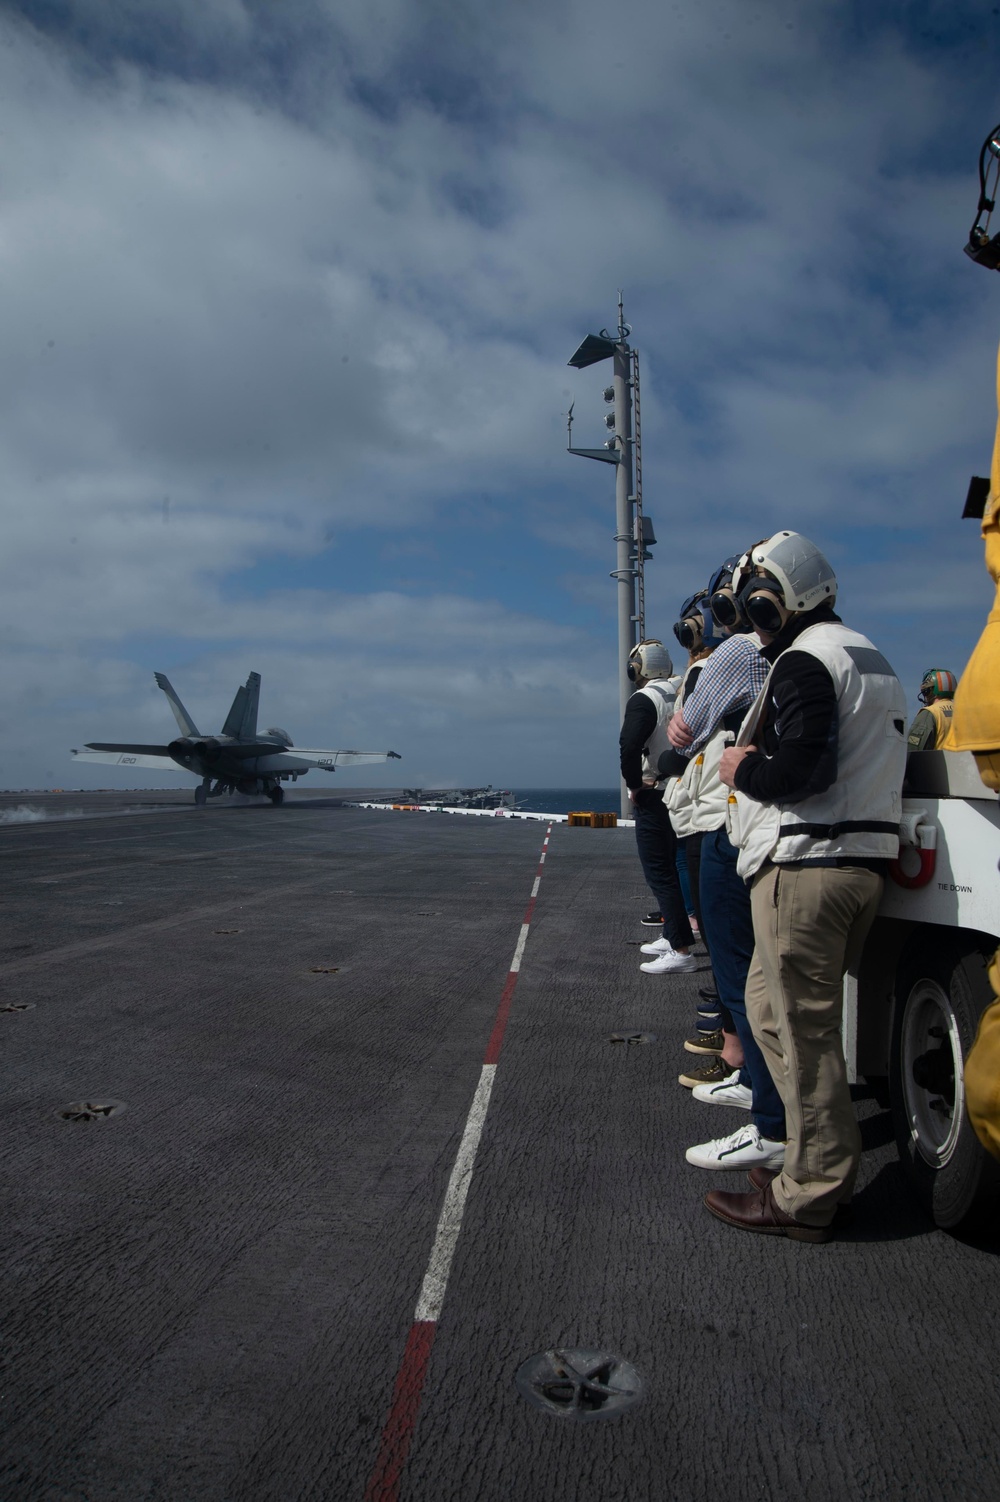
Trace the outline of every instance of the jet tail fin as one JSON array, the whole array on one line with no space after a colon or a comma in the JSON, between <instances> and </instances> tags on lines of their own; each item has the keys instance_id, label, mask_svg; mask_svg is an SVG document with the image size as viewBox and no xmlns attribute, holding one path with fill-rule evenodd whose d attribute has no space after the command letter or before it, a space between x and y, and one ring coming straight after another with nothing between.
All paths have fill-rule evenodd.
<instances>
[{"instance_id":1,"label":"jet tail fin","mask_svg":"<svg viewBox=\"0 0 1000 1502\"><path fill-rule=\"evenodd\" d=\"M154 676L157 684L165 694L170 705L182 734L186 736L196 736L200 734L194 722L182 704L165 674L157 672Z\"/></svg>"},{"instance_id":2,"label":"jet tail fin","mask_svg":"<svg viewBox=\"0 0 1000 1502\"><path fill-rule=\"evenodd\" d=\"M261 678L259 673L251 672L248 677L245 687L247 698L241 730L241 738L251 741L255 740L257 736L257 724Z\"/></svg>"},{"instance_id":3,"label":"jet tail fin","mask_svg":"<svg viewBox=\"0 0 1000 1502\"><path fill-rule=\"evenodd\" d=\"M257 672L251 672L245 686L239 687L222 729L222 735L241 740L252 741L256 739L259 696L261 678Z\"/></svg>"},{"instance_id":4,"label":"jet tail fin","mask_svg":"<svg viewBox=\"0 0 1000 1502\"><path fill-rule=\"evenodd\" d=\"M246 704L247 694L246 688L241 686L237 692L221 731L221 735L236 738L240 736Z\"/></svg>"}]
</instances>

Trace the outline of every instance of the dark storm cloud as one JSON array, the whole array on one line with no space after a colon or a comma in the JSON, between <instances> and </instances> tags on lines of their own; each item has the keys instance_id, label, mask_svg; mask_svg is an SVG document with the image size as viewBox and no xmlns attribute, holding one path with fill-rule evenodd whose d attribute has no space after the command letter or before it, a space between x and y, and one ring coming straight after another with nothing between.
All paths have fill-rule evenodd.
<instances>
[{"instance_id":1,"label":"dark storm cloud","mask_svg":"<svg viewBox=\"0 0 1000 1502\"><path fill-rule=\"evenodd\" d=\"M503 95L497 62L498 44L505 33L516 32L530 11L514 0L502 18L455 0L352 0L210 0L165 0L152 7L143 0L104 0L96 6L85 0L18 0L10 7L38 34L61 47L80 70L96 78L124 64L149 76L229 90L258 100L295 120L323 124L336 114L338 99L344 93L388 123L397 120L408 102L429 105L450 120L470 127L490 119ZM508 111L516 106L508 94L504 102Z\"/></svg>"}]
</instances>

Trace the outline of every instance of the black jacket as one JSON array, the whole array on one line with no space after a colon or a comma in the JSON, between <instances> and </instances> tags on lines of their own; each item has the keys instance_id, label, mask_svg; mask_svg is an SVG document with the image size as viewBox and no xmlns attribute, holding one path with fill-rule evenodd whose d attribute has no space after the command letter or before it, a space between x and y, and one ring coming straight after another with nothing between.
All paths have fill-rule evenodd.
<instances>
[{"instance_id":1,"label":"black jacket","mask_svg":"<svg viewBox=\"0 0 1000 1502\"><path fill-rule=\"evenodd\" d=\"M642 752L656 728L657 717L655 708L646 693L636 691L628 700L620 734L620 756L621 776L631 791L642 786ZM659 775L660 779L682 775L687 768L687 759L674 752L665 752L660 756ZM688 672L686 692L691 692L701 670L701 662Z\"/></svg>"},{"instance_id":2,"label":"black jacket","mask_svg":"<svg viewBox=\"0 0 1000 1502\"><path fill-rule=\"evenodd\" d=\"M620 756L621 776L631 791L642 786L642 751L656 728L657 716L655 707L647 695L637 691L628 700L620 734Z\"/></svg>"},{"instance_id":3,"label":"black jacket","mask_svg":"<svg viewBox=\"0 0 1000 1502\"><path fill-rule=\"evenodd\" d=\"M757 751L746 756L736 770L736 789L760 802L774 804L800 800L826 790L837 778L839 717L835 685L826 667L810 652L788 650L796 638L810 626L824 622L841 622L830 604L824 604L794 617L762 653L769 662L776 664L769 680L764 716L756 735Z\"/></svg>"}]
</instances>

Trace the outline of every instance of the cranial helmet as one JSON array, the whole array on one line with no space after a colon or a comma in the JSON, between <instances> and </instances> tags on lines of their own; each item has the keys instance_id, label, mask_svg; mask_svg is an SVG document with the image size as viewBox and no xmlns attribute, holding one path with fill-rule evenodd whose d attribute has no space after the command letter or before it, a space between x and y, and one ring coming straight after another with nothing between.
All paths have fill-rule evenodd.
<instances>
[{"instance_id":1,"label":"cranial helmet","mask_svg":"<svg viewBox=\"0 0 1000 1502\"><path fill-rule=\"evenodd\" d=\"M627 671L628 678L634 683L641 678L647 680L670 677L673 672L673 663L668 651L660 639L647 639L635 646L630 653Z\"/></svg>"},{"instance_id":2,"label":"cranial helmet","mask_svg":"<svg viewBox=\"0 0 1000 1502\"><path fill-rule=\"evenodd\" d=\"M738 593L738 603L746 617L754 627L772 635L780 631L791 615L806 612L825 602L834 604L837 593L837 580L831 565L815 544L800 534L782 530L750 550L750 570Z\"/></svg>"},{"instance_id":3,"label":"cranial helmet","mask_svg":"<svg viewBox=\"0 0 1000 1502\"><path fill-rule=\"evenodd\" d=\"M955 677L949 670L931 669L926 672L921 681L918 698L921 703L927 705L939 699L949 699L954 696L957 686L957 681Z\"/></svg>"}]
</instances>

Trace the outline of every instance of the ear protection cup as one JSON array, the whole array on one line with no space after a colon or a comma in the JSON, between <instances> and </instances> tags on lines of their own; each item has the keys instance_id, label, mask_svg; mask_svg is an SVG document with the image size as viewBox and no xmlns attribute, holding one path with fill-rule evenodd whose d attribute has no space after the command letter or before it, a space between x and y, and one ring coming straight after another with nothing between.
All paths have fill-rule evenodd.
<instances>
[{"instance_id":1,"label":"ear protection cup","mask_svg":"<svg viewBox=\"0 0 1000 1502\"><path fill-rule=\"evenodd\" d=\"M726 585L712 594L710 601L710 607L712 615L717 624L726 628L730 628L740 623L741 619L740 607L730 585Z\"/></svg>"},{"instance_id":2,"label":"ear protection cup","mask_svg":"<svg viewBox=\"0 0 1000 1502\"><path fill-rule=\"evenodd\" d=\"M746 618L754 628L772 636L777 635L788 621L791 613L787 610L781 597L781 586L771 581L756 579L749 582L741 593L740 602Z\"/></svg>"},{"instance_id":3,"label":"ear protection cup","mask_svg":"<svg viewBox=\"0 0 1000 1502\"><path fill-rule=\"evenodd\" d=\"M679 644L689 652L700 650L704 642L703 630L704 624L704 618L700 611L695 615L686 617L676 623L672 629Z\"/></svg>"},{"instance_id":4,"label":"ear protection cup","mask_svg":"<svg viewBox=\"0 0 1000 1502\"><path fill-rule=\"evenodd\" d=\"M673 663L668 651L660 639L647 639L632 649L626 671L630 681L635 682L640 678L648 680L664 677L670 677L673 672Z\"/></svg>"}]
</instances>

